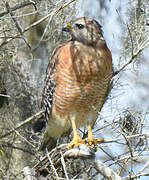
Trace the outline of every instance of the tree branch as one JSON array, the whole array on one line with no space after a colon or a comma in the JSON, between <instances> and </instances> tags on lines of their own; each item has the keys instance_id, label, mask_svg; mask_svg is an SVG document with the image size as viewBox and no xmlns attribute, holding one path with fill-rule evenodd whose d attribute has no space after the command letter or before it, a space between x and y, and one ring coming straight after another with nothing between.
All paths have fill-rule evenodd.
<instances>
[{"instance_id":1,"label":"tree branch","mask_svg":"<svg viewBox=\"0 0 149 180\"><path fill-rule=\"evenodd\" d=\"M56 176L57 180L60 180L57 172L55 167L54 166L54 165L50 156L49 155L48 150L47 152L47 156L53 170ZM47 149L46 148L46 150L47 150Z\"/></svg>"},{"instance_id":2,"label":"tree branch","mask_svg":"<svg viewBox=\"0 0 149 180\"><path fill-rule=\"evenodd\" d=\"M122 180L122 178L110 168L100 161L96 162L93 164L93 166L94 168L107 179L110 180Z\"/></svg>"},{"instance_id":3,"label":"tree branch","mask_svg":"<svg viewBox=\"0 0 149 180\"><path fill-rule=\"evenodd\" d=\"M66 161L71 158L72 159L78 159L80 158L84 160L86 159L87 160L91 159L91 161L87 161L89 166L92 168L96 169L96 171L103 175L106 178L110 180L121 180L121 177L117 174L110 168L105 165L101 162L100 161L96 162L95 157L95 152L91 148L86 145L80 143L78 148L75 147L69 150L66 149L67 144L63 144L63 145L58 146L54 149L49 152L46 153L46 156L43 157L38 164L33 167L35 168L33 168L36 173L41 174L38 172L42 172L44 169L48 169L50 172L51 164L56 176L60 178L57 173L55 167L57 167L57 168L61 166L65 169L65 174L67 174L66 170L68 170L66 164L65 166L64 159L66 160ZM66 177L67 177L68 180L68 174Z\"/></svg>"},{"instance_id":4,"label":"tree branch","mask_svg":"<svg viewBox=\"0 0 149 180\"><path fill-rule=\"evenodd\" d=\"M16 19L12 11L8 2L5 3L7 4L5 4L8 12L12 18L13 22L14 20L15 25L22 37L25 43L26 43L30 50L31 50L31 47L28 42L23 33L22 29Z\"/></svg>"},{"instance_id":5,"label":"tree branch","mask_svg":"<svg viewBox=\"0 0 149 180\"><path fill-rule=\"evenodd\" d=\"M140 177L143 176L149 176L149 172L145 172L147 173L142 173L131 176L131 179L135 179ZM121 180L130 180L130 176L126 176L128 177L125 177Z\"/></svg>"},{"instance_id":6,"label":"tree branch","mask_svg":"<svg viewBox=\"0 0 149 180\"><path fill-rule=\"evenodd\" d=\"M0 95L1 97L5 97L10 98L10 96L9 95L1 94Z\"/></svg>"},{"instance_id":7,"label":"tree branch","mask_svg":"<svg viewBox=\"0 0 149 180\"><path fill-rule=\"evenodd\" d=\"M147 46L143 46L143 47L137 50L126 62L126 63L121 66L119 70L118 70L113 73L113 77L118 74L126 67L132 62L134 58L142 52Z\"/></svg>"},{"instance_id":8,"label":"tree branch","mask_svg":"<svg viewBox=\"0 0 149 180\"><path fill-rule=\"evenodd\" d=\"M53 14L57 14L58 12L66 7L73 2L77 0L71 0L70 2L66 3L65 3L59 7L58 7L51 13L45 16L39 20L27 27L22 31L23 33L29 30L39 24L44 21L51 16L53 16ZM14 35L12 38L10 38L5 41L1 43L0 47L4 46L5 45L14 39L19 37L20 34L18 34Z\"/></svg>"},{"instance_id":9,"label":"tree branch","mask_svg":"<svg viewBox=\"0 0 149 180\"><path fill-rule=\"evenodd\" d=\"M143 134L138 134L127 136L124 137L128 139L144 136L145 137L148 137L149 135L149 134L145 133ZM117 142L124 139L125 138L116 138L118 139L105 140L104 139L104 143L115 142Z\"/></svg>"},{"instance_id":10,"label":"tree branch","mask_svg":"<svg viewBox=\"0 0 149 180\"><path fill-rule=\"evenodd\" d=\"M41 115L44 111L42 110L40 111L27 119L11 130L5 134L1 136L0 137L1 138L3 138L11 134L22 127L26 124L27 124L35 118Z\"/></svg>"},{"instance_id":11,"label":"tree branch","mask_svg":"<svg viewBox=\"0 0 149 180\"><path fill-rule=\"evenodd\" d=\"M35 2L32 0L33 1L29 0L31 1L26 1L22 2L19 4L18 4L10 9L12 10L10 11L14 11L18 9L23 8L27 6L32 5L34 6L35 10L37 10L36 6L36 2ZM8 10L7 11L0 13L0 17L2 17L7 14L9 13Z\"/></svg>"}]
</instances>

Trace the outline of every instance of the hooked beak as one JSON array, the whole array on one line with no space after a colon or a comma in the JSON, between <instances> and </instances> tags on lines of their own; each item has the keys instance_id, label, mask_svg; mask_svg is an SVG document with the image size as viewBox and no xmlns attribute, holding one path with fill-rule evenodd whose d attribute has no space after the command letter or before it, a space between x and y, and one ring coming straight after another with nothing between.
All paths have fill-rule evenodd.
<instances>
[{"instance_id":1,"label":"hooked beak","mask_svg":"<svg viewBox=\"0 0 149 180\"><path fill-rule=\"evenodd\" d=\"M73 30L70 25L70 23L67 23L65 27L62 28L62 31L69 32L73 31Z\"/></svg>"}]
</instances>

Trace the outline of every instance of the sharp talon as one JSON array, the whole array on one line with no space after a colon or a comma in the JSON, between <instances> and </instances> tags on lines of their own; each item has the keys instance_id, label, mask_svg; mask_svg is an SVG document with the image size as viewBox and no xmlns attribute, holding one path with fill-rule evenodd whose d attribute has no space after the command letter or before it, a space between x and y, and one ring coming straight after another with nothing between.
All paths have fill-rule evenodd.
<instances>
[{"instance_id":1,"label":"sharp talon","mask_svg":"<svg viewBox=\"0 0 149 180\"><path fill-rule=\"evenodd\" d=\"M95 146L94 149L95 153L97 150L97 146Z\"/></svg>"},{"instance_id":2,"label":"sharp talon","mask_svg":"<svg viewBox=\"0 0 149 180\"><path fill-rule=\"evenodd\" d=\"M93 138L89 139L88 137L88 143L90 147L92 145L97 146L97 140Z\"/></svg>"},{"instance_id":3,"label":"sharp talon","mask_svg":"<svg viewBox=\"0 0 149 180\"><path fill-rule=\"evenodd\" d=\"M93 143L89 142L89 146L93 145L91 144Z\"/></svg>"},{"instance_id":4,"label":"sharp talon","mask_svg":"<svg viewBox=\"0 0 149 180\"><path fill-rule=\"evenodd\" d=\"M104 142L104 138L102 137L101 137L97 139L97 143Z\"/></svg>"},{"instance_id":5,"label":"sharp talon","mask_svg":"<svg viewBox=\"0 0 149 180\"><path fill-rule=\"evenodd\" d=\"M78 147L79 145L79 143L85 144L85 140L82 139L79 135L75 135L73 139L70 143L71 144L67 145L67 149L69 149L74 146Z\"/></svg>"}]
</instances>

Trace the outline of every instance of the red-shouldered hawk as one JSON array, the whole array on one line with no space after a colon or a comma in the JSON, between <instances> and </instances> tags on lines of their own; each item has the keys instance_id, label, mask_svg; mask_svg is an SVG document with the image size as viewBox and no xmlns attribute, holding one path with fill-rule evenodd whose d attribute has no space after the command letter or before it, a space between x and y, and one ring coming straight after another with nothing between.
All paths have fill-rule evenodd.
<instances>
[{"instance_id":1,"label":"red-shouldered hawk","mask_svg":"<svg viewBox=\"0 0 149 180\"><path fill-rule=\"evenodd\" d=\"M103 36L103 32L100 24L96 20L85 17L81 17L74 20L67 24L62 30L70 33L72 38L65 43L56 48L52 55L48 65L46 75L42 101L42 107L45 111L45 116L48 122L41 144L40 149L42 149L48 145L51 139L55 139L59 137L66 132L72 127L74 136L73 135L73 139L67 147L78 146L79 143L85 143L85 141L79 136L77 132L77 128L81 126L88 125L88 144L90 145L94 144L95 148L97 147L97 142L103 141L103 138L95 139L93 137L91 129L96 120L98 115L98 111L100 111L107 96L113 71L112 70L112 59L110 51L107 46Z\"/></svg>"}]
</instances>

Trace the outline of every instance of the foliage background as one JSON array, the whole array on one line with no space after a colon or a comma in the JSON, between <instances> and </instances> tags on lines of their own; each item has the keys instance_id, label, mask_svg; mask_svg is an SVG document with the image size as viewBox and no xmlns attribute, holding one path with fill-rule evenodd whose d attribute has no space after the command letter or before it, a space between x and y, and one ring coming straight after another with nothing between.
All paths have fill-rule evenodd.
<instances>
[{"instance_id":1,"label":"foliage background","mask_svg":"<svg viewBox=\"0 0 149 180\"><path fill-rule=\"evenodd\" d=\"M71 1L57 0L36 0L32 1L6 0L0 1L0 135L0 179L23 179L22 169L26 166L33 167L39 160L41 154L36 151L41 134L33 131L34 123L39 119L35 119L9 135L10 136L1 137L6 133L15 127L29 117L40 111L40 103L44 79L46 68L50 54L58 44L65 41L68 37L62 33L61 29L65 23L78 16L88 16L97 19L103 26L104 36L111 51L113 56L113 64L115 72L119 72L113 78L113 88L105 105L101 112L99 113L99 117L94 129L94 136L103 136L107 142L100 145L100 149L96 154L96 158L101 161L115 171L122 177L137 178L138 175L142 179L148 179L148 154L148 130L149 126L148 122L149 114L149 61L148 57L149 49L149 0L128 0L124 1L118 0L93 0L75 0L70 4L66 5ZM69 177L73 176L82 178L80 174L77 176L78 170L77 162L73 161L76 166L71 170L67 169ZM102 179L104 176L92 169L87 177L91 179ZM34 24L33 29L30 25L41 20L41 23ZM82 169L87 166L80 161ZM28 26L28 31L24 31ZM134 136L136 138L128 138ZM121 142L118 138L122 138Z\"/></svg>"}]
</instances>

